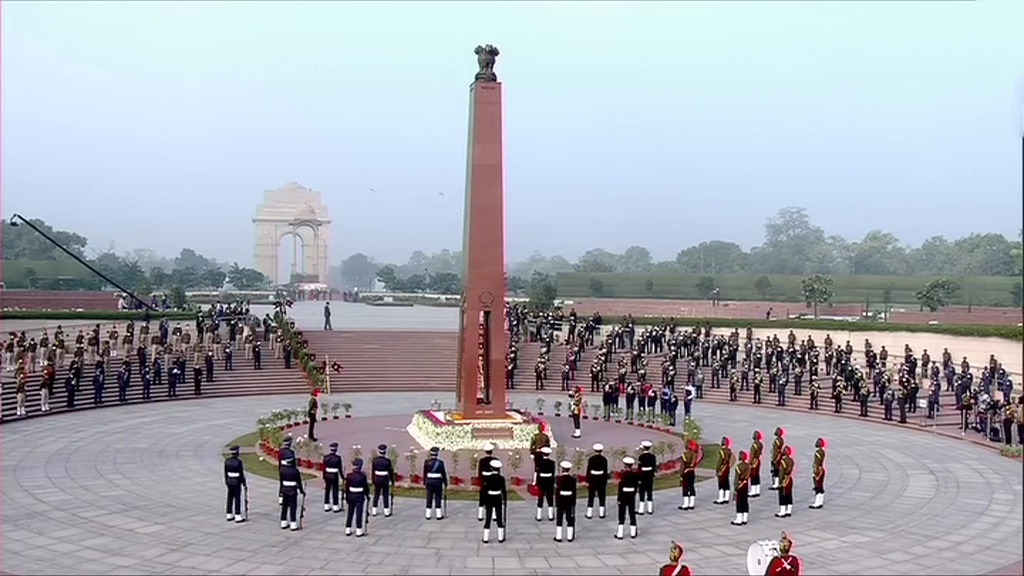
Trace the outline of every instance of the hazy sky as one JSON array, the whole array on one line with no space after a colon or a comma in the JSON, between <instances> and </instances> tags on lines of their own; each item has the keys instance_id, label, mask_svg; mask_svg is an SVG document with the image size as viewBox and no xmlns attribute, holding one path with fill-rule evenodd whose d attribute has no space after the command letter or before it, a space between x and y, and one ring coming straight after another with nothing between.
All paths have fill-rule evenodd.
<instances>
[{"instance_id":1,"label":"hazy sky","mask_svg":"<svg viewBox=\"0 0 1024 576\"><path fill-rule=\"evenodd\" d=\"M618 251L634 243L649 246L656 259L670 259L682 247L712 238L759 244L765 219L784 205L803 205L826 231L856 239L872 228L884 228L915 244L932 235L996 230L1015 238L1022 221L1021 113L1024 100L1024 3L740 2L405 3L189 2L38 3L3 4L3 214L16 211L86 235L95 249L147 247L169 255L186 245L217 258L252 264L253 215L263 191L294 180L324 193L333 218L331 263L357 250L403 262L411 251L461 247L468 89L476 69L473 47L491 42L502 50L496 71L505 85L507 247L512 260L536 250L574 257L595 245Z\"/></svg>"}]
</instances>

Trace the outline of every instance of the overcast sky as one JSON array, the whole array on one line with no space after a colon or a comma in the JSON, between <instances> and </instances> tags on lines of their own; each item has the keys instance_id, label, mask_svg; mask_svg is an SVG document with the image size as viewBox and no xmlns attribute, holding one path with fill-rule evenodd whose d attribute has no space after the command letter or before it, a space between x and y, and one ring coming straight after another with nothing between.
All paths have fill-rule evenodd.
<instances>
[{"instance_id":1,"label":"overcast sky","mask_svg":"<svg viewBox=\"0 0 1024 576\"><path fill-rule=\"evenodd\" d=\"M994 230L1015 238L1022 221L1021 138L1024 93L1024 2L970 3L518 2L399 3L149 2L3 3L3 215L16 211L86 235L95 249L148 247L169 255L186 245L219 259L252 263L254 210L264 191L294 181L323 192L333 217L331 263L357 251L403 262L411 251L461 247L468 97L477 44L493 43L502 50L496 70L505 87L507 247L513 261L536 250L573 257L596 245L615 251L637 243L668 260L682 247L716 237L748 246L762 242L764 220L784 205L802 205L827 232L855 238L881 227L914 244L932 235Z\"/></svg>"}]
</instances>

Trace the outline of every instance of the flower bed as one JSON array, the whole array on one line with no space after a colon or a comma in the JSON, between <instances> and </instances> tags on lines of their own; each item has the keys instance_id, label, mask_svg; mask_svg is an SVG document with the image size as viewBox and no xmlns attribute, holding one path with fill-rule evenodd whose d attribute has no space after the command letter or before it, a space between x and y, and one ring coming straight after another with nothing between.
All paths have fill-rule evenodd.
<instances>
[{"instance_id":1,"label":"flower bed","mask_svg":"<svg viewBox=\"0 0 1024 576\"><path fill-rule=\"evenodd\" d=\"M414 414L412 421L406 431L424 448L435 446L447 451L464 450L482 450L485 444L492 443L503 449L528 449L538 426L542 425L549 430L545 422L533 416L519 412L509 413L515 416L515 420L493 422L483 421L461 422L440 411L423 410ZM482 429L499 431L506 430L511 432L511 438L498 438L485 435L474 437L474 430ZM551 446L555 446L554 438Z\"/></svg>"}]
</instances>

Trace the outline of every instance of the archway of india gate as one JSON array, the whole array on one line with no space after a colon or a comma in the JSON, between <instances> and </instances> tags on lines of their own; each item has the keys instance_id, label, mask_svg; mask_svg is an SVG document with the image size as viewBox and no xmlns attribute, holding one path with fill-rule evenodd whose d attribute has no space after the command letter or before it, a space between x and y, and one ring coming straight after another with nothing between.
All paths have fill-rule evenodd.
<instances>
[{"instance_id":1,"label":"archway of india gate","mask_svg":"<svg viewBox=\"0 0 1024 576\"><path fill-rule=\"evenodd\" d=\"M253 221L255 228L254 267L277 285L290 283L291 278L282 278L279 269L279 253L282 240L291 235L293 253L293 262L291 273L316 278L319 283L326 284L328 276L328 250L331 222L328 208L322 203L322 192L308 189L295 182L290 182L277 189L264 191L263 203L259 204ZM302 258L298 256L300 242L302 249Z\"/></svg>"}]
</instances>

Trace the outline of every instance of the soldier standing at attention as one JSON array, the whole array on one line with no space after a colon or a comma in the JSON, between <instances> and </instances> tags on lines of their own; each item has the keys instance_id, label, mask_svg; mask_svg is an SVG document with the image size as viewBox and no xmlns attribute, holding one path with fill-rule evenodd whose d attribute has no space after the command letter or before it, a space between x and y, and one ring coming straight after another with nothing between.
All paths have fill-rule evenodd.
<instances>
[{"instance_id":1,"label":"soldier standing at attention","mask_svg":"<svg viewBox=\"0 0 1024 576\"><path fill-rule=\"evenodd\" d=\"M305 490L299 470L294 465L294 459L282 460L279 469L281 503L280 526L282 530L290 527L293 532L299 530L298 515L298 500L299 494L305 497Z\"/></svg>"},{"instance_id":2,"label":"soldier standing at attention","mask_svg":"<svg viewBox=\"0 0 1024 576\"><path fill-rule=\"evenodd\" d=\"M366 475L362 472L363 463L362 459L356 458L352 463L353 468L345 478L345 499L348 506L345 529L345 535L349 537L352 533L353 516L355 518L356 532L356 538L365 536L364 528L365 508L368 497L368 481Z\"/></svg>"},{"instance_id":3,"label":"soldier standing at attention","mask_svg":"<svg viewBox=\"0 0 1024 576\"><path fill-rule=\"evenodd\" d=\"M669 563L661 567L659 576L692 576L692 571L688 566L682 563L683 555L683 548L677 543L673 541L670 550L669 559Z\"/></svg>"},{"instance_id":4,"label":"soldier standing at attention","mask_svg":"<svg viewBox=\"0 0 1024 576\"><path fill-rule=\"evenodd\" d=\"M313 389L311 392L306 413L309 423L307 436L310 441L316 442L317 440L314 433L316 424L319 404L318 401L319 389Z\"/></svg>"},{"instance_id":5,"label":"soldier standing at attention","mask_svg":"<svg viewBox=\"0 0 1024 576\"><path fill-rule=\"evenodd\" d=\"M1005 405L1003 412L1002 425L1003 438L1005 446L1011 446L1013 442L1012 432L1013 424L1017 417L1016 407L1011 402Z\"/></svg>"},{"instance_id":6,"label":"soldier standing at attention","mask_svg":"<svg viewBox=\"0 0 1024 576\"><path fill-rule=\"evenodd\" d=\"M425 520L431 519L431 510L433 509L434 519L443 520L442 501L448 483L448 479L444 462L439 457L439 447L431 447L430 456L424 463L422 473L426 494Z\"/></svg>"},{"instance_id":7,"label":"soldier standing at attention","mask_svg":"<svg viewBox=\"0 0 1024 576\"><path fill-rule=\"evenodd\" d=\"M639 478L638 503L638 514L644 514L646 506L646 514L653 514L653 496L654 480L657 469L657 458L651 451L653 444L646 440L641 443L641 453L638 457Z\"/></svg>"},{"instance_id":8,"label":"soldier standing at attention","mask_svg":"<svg viewBox=\"0 0 1024 576\"><path fill-rule=\"evenodd\" d=\"M813 379L810 385L809 394L809 410L819 410L819 399L821 390L821 386L817 379Z\"/></svg>"},{"instance_id":9,"label":"soldier standing at attention","mask_svg":"<svg viewBox=\"0 0 1024 576\"><path fill-rule=\"evenodd\" d=\"M598 513L600 518L605 518L606 504L606 494L609 471L607 458L602 454L604 447L601 443L595 443L592 447L594 454L589 457L585 474L587 486L587 505L585 516L587 520L591 518L596 495L598 503Z\"/></svg>"},{"instance_id":10,"label":"soldier standing at attention","mask_svg":"<svg viewBox=\"0 0 1024 576\"><path fill-rule=\"evenodd\" d=\"M66 405L67 409L75 409L75 396L79 386L79 382L77 374L79 371L77 361L73 360L65 379Z\"/></svg>"},{"instance_id":11,"label":"soldier standing at attention","mask_svg":"<svg viewBox=\"0 0 1024 576\"><path fill-rule=\"evenodd\" d=\"M337 453L339 445L335 442L329 445L330 453L323 457L324 501L324 512L332 511L337 514L341 509L339 501L340 482L343 465L343 460Z\"/></svg>"},{"instance_id":12,"label":"soldier standing at attention","mask_svg":"<svg viewBox=\"0 0 1024 576\"><path fill-rule=\"evenodd\" d=\"M329 302L325 302L323 314L324 316L324 331L332 331L333 329L331 319L332 313Z\"/></svg>"},{"instance_id":13,"label":"soldier standing at attention","mask_svg":"<svg viewBox=\"0 0 1024 576\"><path fill-rule=\"evenodd\" d=\"M477 469L479 487L478 508L478 521L483 521L485 515L486 487L486 481L487 477L495 473L491 466L491 462L495 460L493 453L495 447L493 443L487 443L484 447L485 454L478 462L478 471Z\"/></svg>"},{"instance_id":14,"label":"soldier standing at attention","mask_svg":"<svg viewBox=\"0 0 1024 576\"><path fill-rule=\"evenodd\" d=\"M199 365L195 365L193 368L194 395L198 396L201 395L202 382L203 376L203 370Z\"/></svg>"},{"instance_id":15,"label":"soldier standing at attention","mask_svg":"<svg viewBox=\"0 0 1024 576\"><path fill-rule=\"evenodd\" d=\"M761 480L760 475L763 453L762 432L755 430L752 436L752 442L750 450L750 486L749 497L756 498L760 496L760 492Z\"/></svg>"},{"instance_id":16,"label":"soldier standing at attention","mask_svg":"<svg viewBox=\"0 0 1024 576\"><path fill-rule=\"evenodd\" d=\"M825 448L827 444L823 438L816 439L816 449L814 457L812 470L813 490L815 497L814 502L808 507L811 509L819 509L823 507L824 493L824 484L826 471L824 465L826 454Z\"/></svg>"},{"instance_id":17,"label":"soldier standing at attention","mask_svg":"<svg viewBox=\"0 0 1024 576\"><path fill-rule=\"evenodd\" d=\"M636 494L639 483L639 476L633 468L635 461L632 457L627 456L622 461L625 469L620 472L617 497L618 511L618 520L617 531L615 535L615 539L623 539L625 521L628 512L630 527L630 538L636 538L638 534L636 519Z\"/></svg>"},{"instance_id":18,"label":"soldier standing at attention","mask_svg":"<svg viewBox=\"0 0 1024 576\"><path fill-rule=\"evenodd\" d=\"M747 524L749 512L749 489L750 467L747 461L748 457L746 452L740 451L737 463L735 469L735 486L736 518L730 523L739 526Z\"/></svg>"},{"instance_id":19,"label":"soldier standing at attention","mask_svg":"<svg viewBox=\"0 0 1024 576\"><path fill-rule=\"evenodd\" d=\"M771 453L771 465L770 470L772 481L771 490L777 490L779 486L779 462L782 456L785 446L785 431L781 427L777 427L774 433L775 437L772 444Z\"/></svg>"},{"instance_id":20,"label":"soldier standing at attention","mask_svg":"<svg viewBox=\"0 0 1024 576\"><path fill-rule=\"evenodd\" d=\"M489 543L490 531L492 520L497 524L498 536L498 542L502 544L505 540L505 512L507 508L507 486L504 478L501 474L502 462L495 458L489 461L492 473L487 476L484 485L480 487L485 493L485 516L482 543Z\"/></svg>"},{"instance_id":21,"label":"soldier standing at attention","mask_svg":"<svg viewBox=\"0 0 1024 576\"><path fill-rule=\"evenodd\" d=\"M583 399L581 387L577 386L575 392L570 396L571 402L570 411L574 427L573 438L577 438L581 437L581 415Z\"/></svg>"},{"instance_id":22,"label":"soldier standing at attention","mask_svg":"<svg viewBox=\"0 0 1024 576\"><path fill-rule=\"evenodd\" d=\"M225 482L227 489L226 520L241 523L246 520L241 511L242 490L246 485L246 480L243 463L239 458L240 449L237 445L229 448L231 456L225 460L224 468Z\"/></svg>"},{"instance_id":23,"label":"soldier standing at attention","mask_svg":"<svg viewBox=\"0 0 1024 576\"><path fill-rule=\"evenodd\" d=\"M775 515L780 518L786 518L791 516L793 503L793 479L792 475L794 467L794 462L792 458L792 447L786 446L783 451L783 454L779 462L779 497L780 511Z\"/></svg>"},{"instance_id":24,"label":"soldier standing at attention","mask_svg":"<svg viewBox=\"0 0 1024 576\"><path fill-rule=\"evenodd\" d=\"M719 460L716 469L716 475L718 479L718 498L713 502L719 505L728 504L731 499L730 473L733 463L733 454L731 448L731 440L727 437L723 437L721 441L719 453Z\"/></svg>"},{"instance_id":25,"label":"soldier standing at attention","mask_svg":"<svg viewBox=\"0 0 1024 576\"><path fill-rule=\"evenodd\" d=\"M779 555L771 558L766 569L765 576L801 576L802 572L802 564L799 558L791 553L793 544L792 540L788 537L787 533L783 532L779 541Z\"/></svg>"},{"instance_id":26,"label":"soldier standing at attention","mask_svg":"<svg viewBox=\"0 0 1024 576\"><path fill-rule=\"evenodd\" d=\"M373 498L371 506L371 515L376 516L378 506L383 495L383 509L385 517L391 517L392 497L391 490L395 481L394 463L386 456L387 448L386 444L379 444L378 449L378 455L371 463L373 489Z\"/></svg>"},{"instance_id":27,"label":"soldier standing at attention","mask_svg":"<svg viewBox=\"0 0 1024 576\"><path fill-rule=\"evenodd\" d=\"M548 520L555 520L554 500L555 482L555 462L549 458L552 451L550 447L544 447L540 449L540 456L535 462L535 470L532 484L538 488L536 518L538 522L542 520L544 503L546 502Z\"/></svg>"},{"instance_id":28,"label":"soldier standing at attention","mask_svg":"<svg viewBox=\"0 0 1024 576\"><path fill-rule=\"evenodd\" d=\"M690 440L687 445L682 458L681 475L681 484L683 501L682 505L677 508L681 510L693 510L695 507L695 471L702 458L700 447L695 441Z\"/></svg>"},{"instance_id":29,"label":"soldier standing at attention","mask_svg":"<svg viewBox=\"0 0 1024 576\"><path fill-rule=\"evenodd\" d=\"M568 461L563 461L559 464L563 472L556 480L556 506L557 512L555 542L562 542L563 524L566 528L566 538L568 542L573 542L575 535L575 515L577 496L577 482L575 476L571 473L572 463Z\"/></svg>"}]
</instances>

